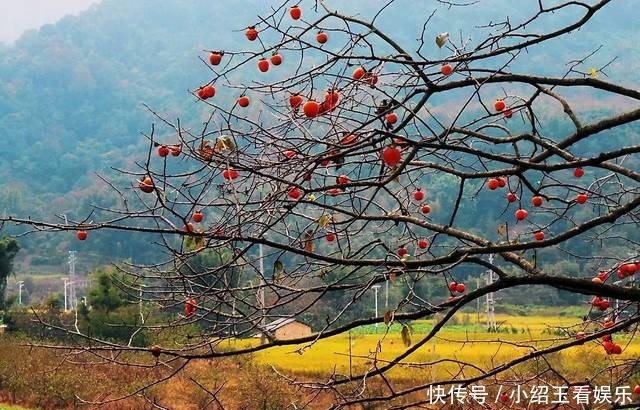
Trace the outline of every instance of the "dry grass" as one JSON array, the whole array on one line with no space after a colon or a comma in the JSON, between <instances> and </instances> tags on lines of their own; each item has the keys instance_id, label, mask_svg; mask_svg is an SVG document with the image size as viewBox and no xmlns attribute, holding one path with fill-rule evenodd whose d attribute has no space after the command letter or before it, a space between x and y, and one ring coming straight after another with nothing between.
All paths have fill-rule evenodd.
<instances>
[{"instance_id":1,"label":"dry grass","mask_svg":"<svg viewBox=\"0 0 640 410\"><path fill-rule=\"evenodd\" d=\"M271 366L284 373L294 375L297 380L313 377L326 380L332 372L348 375L350 371L349 351L352 353L351 370L355 375L372 367L374 358L379 366L405 351L398 324L388 328L382 324L374 335L372 326L352 331L350 347L348 335L340 335L308 345L278 347L247 356L223 359L194 361L178 376L149 390L148 395L163 405L176 410L195 410L205 407L210 398L195 382L201 383L211 390L224 386L219 398L234 408L284 408L289 402L305 402L307 392L294 389L270 370ZM487 370L534 350L551 346L561 341L572 340L570 336L558 336L558 329L581 324L581 317L543 316L520 317L499 315L497 319L505 333L489 333L475 322L476 317L462 314L440 332L437 337L422 346L388 374L400 386L458 377L469 377L479 373L473 366ZM42 373L45 369L58 366L60 358L50 351L39 351L8 345L4 349L19 361L0 360L0 378L4 385L0 391L0 400L21 402L45 409L73 408L74 394L87 398L105 399L130 391L162 375L161 368L145 371L137 371L119 366L102 365L82 367L82 371L70 364L65 364L54 373ZM621 356L607 356L598 342L590 342L547 357L556 369L577 379L592 375L616 361L640 357L640 343L618 333L613 338L625 348ZM412 344L416 343L428 333L434 321L413 321ZM140 400L131 399L102 409L140 409ZM259 343L256 339L224 342L223 348L238 348ZM532 362L517 367L520 374L538 372L540 363ZM331 403L331 396L315 397L315 402ZM427 367L416 363L437 362ZM142 359L151 360L150 354Z\"/></svg>"}]
</instances>

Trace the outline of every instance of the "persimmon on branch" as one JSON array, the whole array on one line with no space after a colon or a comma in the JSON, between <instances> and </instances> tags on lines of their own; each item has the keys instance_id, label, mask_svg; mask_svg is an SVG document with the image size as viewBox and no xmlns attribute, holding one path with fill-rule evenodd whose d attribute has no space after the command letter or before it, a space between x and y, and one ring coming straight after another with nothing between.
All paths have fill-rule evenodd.
<instances>
[{"instance_id":1,"label":"persimmon on branch","mask_svg":"<svg viewBox=\"0 0 640 410\"><path fill-rule=\"evenodd\" d=\"M119 265L135 282L120 284L132 297L165 311L162 323L145 323L130 331L174 329L197 323L201 331L181 347L154 346L150 352L165 365L179 370L187 361L243 355L284 345L296 345L301 355L314 343L369 323L401 323L405 351L391 360L383 361L372 351L370 367L358 373L293 383L334 394L336 406L393 401L395 409L424 404L418 394L430 386L450 384L497 383L498 377L528 362L542 363L543 370L523 377L522 383L542 378L547 370L566 384L582 382L560 374L545 357L585 342L602 343L604 355L618 355L623 349L610 334L623 330L636 332L638 311L622 319L619 312L640 302L640 291L632 278L640 266L637 229L640 173L636 172L640 147L630 125L640 118L640 92L632 88L579 74L580 59L555 76L518 72L514 67L552 40L580 28L611 1L545 3L520 23L509 19L477 28L483 37L476 43L464 32L457 41L447 33L433 33L426 19L415 51L378 26L376 20L400 5L391 0L370 21L335 11L319 0L312 8L283 1L245 30L247 49L218 51L226 46L217 43L202 61L211 70L212 80L191 92L208 114L202 126L186 126L147 107L158 122L147 136L150 148L136 170L122 170L118 180L103 179L122 205L118 208L97 208L91 216L61 223L4 215L2 223L20 224L31 231L78 231L79 240L89 240L103 229L144 232L164 251L165 259L152 266ZM454 314L490 292L510 289L523 295L533 285L594 297L584 307L590 314L547 347L487 369L455 359L461 370L452 378L407 386L390 378L389 370L407 364L408 357L434 338ZM315 334L290 340L277 340L264 325L268 320L302 316L315 320ZM373 285L390 281L398 290L390 308L377 318L361 311L361 303ZM600 103L607 95L625 100L625 111L615 111L603 103L594 116L576 109L574 88L592 92ZM581 259L585 271L581 278L548 271L545 261L551 254ZM103 352L126 351L148 352L149 348L115 344L79 334L92 343L78 348L104 359ZM576 20L543 33L526 31L534 23L543 25L553 12L576 9ZM438 313L444 314L430 332L413 342L408 321L432 317ZM221 344L226 340L247 337L260 332L269 339L263 344L229 350ZM460 272L475 277L490 269L499 280L472 290L462 282ZM621 381L638 361L630 359L613 362ZM443 12L452 7L475 7L473 2L437 1ZM548 131L548 117L567 123L568 132ZM426 285L443 290L433 300L420 294ZM630 135L626 142L610 137L612 129ZM371 394L368 383L384 385L383 394ZM147 355L128 364L144 365ZM612 307L611 298L623 302Z\"/></svg>"}]
</instances>

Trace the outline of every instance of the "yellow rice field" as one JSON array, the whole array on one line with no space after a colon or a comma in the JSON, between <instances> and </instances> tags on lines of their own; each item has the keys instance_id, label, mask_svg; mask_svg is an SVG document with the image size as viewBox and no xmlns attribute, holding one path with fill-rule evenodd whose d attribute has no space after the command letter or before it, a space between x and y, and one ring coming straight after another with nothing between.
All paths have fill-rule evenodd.
<instances>
[{"instance_id":1,"label":"yellow rice field","mask_svg":"<svg viewBox=\"0 0 640 410\"><path fill-rule=\"evenodd\" d=\"M558 328L580 325L582 319L575 317L545 316L529 316L521 317L497 315L497 322L508 329L509 333L488 333L482 325L477 326L473 314L473 324L446 326L436 337L420 347L403 361L404 365L393 369L389 374L396 379L412 379L418 377L426 380L450 376L462 372L467 377L476 375L479 371L471 366L449 361L451 359L477 366L485 371L538 349L548 348L556 344L573 340L572 336L560 336L554 332ZM379 334L365 334L353 332L350 340L349 335L340 335L306 345L278 347L257 353L254 359L263 364L272 365L280 371L300 374L329 375L334 371L343 375L355 374L372 367L374 356L379 367L405 351L398 325L385 334L386 325L379 325ZM630 343L626 335L615 335L615 341L623 346L623 354L618 356L607 356L598 342L593 341L581 346L576 346L557 354L550 355L550 359L556 367L575 374L592 374L595 368L603 367L616 361L640 356L640 342ZM425 337L433 321L417 321L412 324L416 330L411 336L412 346ZM433 363L427 366L416 363ZM350 349L352 358L351 363L349 359ZM574 332L583 328L573 328Z\"/></svg>"}]
</instances>

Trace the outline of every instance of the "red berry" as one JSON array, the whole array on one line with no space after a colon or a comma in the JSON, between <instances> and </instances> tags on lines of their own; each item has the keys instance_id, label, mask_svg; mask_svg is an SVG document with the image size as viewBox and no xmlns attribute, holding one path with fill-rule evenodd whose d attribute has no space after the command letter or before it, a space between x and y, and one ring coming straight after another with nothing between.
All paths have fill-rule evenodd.
<instances>
[{"instance_id":1,"label":"red berry","mask_svg":"<svg viewBox=\"0 0 640 410\"><path fill-rule=\"evenodd\" d=\"M616 344L615 343L610 353L618 355L622 353L622 349L620 345Z\"/></svg>"},{"instance_id":2,"label":"red berry","mask_svg":"<svg viewBox=\"0 0 640 410\"><path fill-rule=\"evenodd\" d=\"M506 107L506 105L504 101L502 100L496 100L494 103L494 107L496 111L500 112L504 110Z\"/></svg>"},{"instance_id":3,"label":"red berry","mask_svg":"<svg viewBox=\"0 0 640 410\"><path fill-rule=\"evenodd\" d=\"M291 159L294 158L296 154L295 151L291 150L286 150L285 149L284 154L287 159Z\"/></svg>"},{"instance_id":4,"label":"red berry","mask_svg":"<svg viewBox=\"0 0 640 410\"><path fill-rule=\"evenodd\" d=\"M506 196L508 202L512 203L517 201L518 199L518 198L515 193L509 192Z\"/></svg>"},{"instance_id":5,"label":"red berry","mask_svg":"<svg viewBox=\"0 0 640 410\"><path fill-rule=\"evenodd\" d=\"M327 233L326 238L326 239L328 242L332 242L336 239L336 235L333 233Z\"/></svg>"},{"instance_id":6,"label":"red berry","mask_svg":"<svg viewBox=\"0 0 640 410\"><path fill-rule=\"evenodd\" d=\"M328 40L328 34L324 32L319 32L316 37L317 42L321 44L323 44L327 42Z\"/></svg>"},{"instance_id":7,"label":"red berry","mask_svg":"<svg viewBox=\"0 0 640 410\"><path fill-rule=\"evenodd\" d=\"M586 337L586 333L584 332L577 332L575 336L576 340L580 340L585 338Z\"/></svg>"},{"instance_id":8,"label":"red berry","mask_svg":"<svg viewBox=\"0 0 640 410\"><path fill-rule=\"evenodd\" d=\"M338 184L342 185L347 184L350 182L348 177L345 175L339 175L337 179Z\"/></svg>"},{"instance_id":9,"label":"red berry","mask_svg":"<svg viewBox=\"0 0 640 410\"><path fill-rule=\"evenodd\" d=\"M581 193L576 196L576 202L579 204L583 204L587 202L588 196L585 194Z\"/></svg>"},{"instance_id":10,"label":"red berry","mask_svg":"<svg viewBox=\"0 0 640 410\"><path fill-rule=\"evenodd\" d=\"M388 166L392 167L396 166L400 162L402 158L400 150L394 146L389 146L384 149L382 153L384 163Z\"/></svg>"},{"instance_id":11,"label":"red berry","mask_svg":"<svg viewBox=\"0 0 640 410\"><path fill-rule=\"evenodd\" d=\"M192 223L188 223L183 227L183 231L186 232L193 232L193 230L194 228Z\"/></svg>"},{"instance_id":12,"label":"red berry","mask_svg":"<svg viewBox=\"0 0 640 410\"><path fill-rule=\"evenodd\" d=\"M78 240L82 241L86 240L88 236L88 232L85 230L79 230L78 232L77 230L76 236Z\"/></svg>"},{"instance_id":13,"label":"red berry","mask_svg":"<svg viewBox=\"0 0 640 410\"><path fill-rule=\"evenodd\" d=\"M298 94L294 94L289 97L289 102L291 107L295 109L296 108L297 108L301 105L303 101L302 97Z\"/></svg>"},{"instance_id":14,"label":"red berry","mask_svg":"<svg viewBox=\"0 0 640 410\"><path fill-rule=\"evenodd\" d=\"M223 171L222 175L225 180L232 180L236 179L239 175L239 173L236 169L232 168L228 168Z\"/></svg>"},{"instance_id":15,"label":"red berry","mask_svg":"<svg viewBox=\"0 0 640 410\"><path fill-rule=\"evenodd\" d=\"M499 397L499 401L503 403L505 403L509 402L509 395L506 393L501 393Z\"/></svg>"},{"instance_id":16,"label":"red berry","mask_svg":"<svg viewBox=\"0 0 640 410\"><path fill-rule=\"evenodd\" d=\"M456 291L457 283L454 281L453 281L448 284L448 288L451 292L455 292Z\"/></svg>"},{"instance_id":17,"label":"red berry","mask_svg":"<svg viewBox=\"0 0 640 410\"><path fill-rule=\"evenodd\" d=\"M320 104L315 101L311 100L310 100L303 104L303 111L306 116L311 118L317 116L320 112Z\"/></svg>"},{"instance_id":18,"label":"red berry","mask_svg":"<svg viewBox=\"0 0 640 410\"><path fill-rule=\"evenodd\" d=\"M640 395L640 385L636 385L633 389L633 393L637 395Z\"/></svg>"},{"instance_id":19,"label":"red berry","mask_svg":"<svg viewBox=\"0 0 640 410\"><path fill-rule=\"evenodd\" d=\"M196 211L192 216L193 221L197 223L201 222L203 219L203 215L201 211Z\"/></svg>"},{"instance_id":20,"label":"red berry","mask_svg":"<svg viewBox=\"0 0 640 410\"><path fill-rule=\"evenodd\" d=\"M215 93L215 88L211 85L207 85L200 88L197 93L198 97L204 100L214 97Z\"/></svg>"},{"instance_id":21,"label":"red berry","mask_svg":"<svg viewBox=\"0 0 640 410\"><path fill-rule=\"evenodd\" d=\"M393 113L388 113L385 117L386 120L388 124L394 124L397 122L398 118L397 114L392 112Z\"/></svg>"},{"instance_id":22,"label":"red berry","mask_svg":"<svg viewBox=\"0 0 640 410\"><path fill-rule=\"evenodd\" d=\"M583 168L582 168L579 167L574 170L574 175L576 178L580 178L585 175L583 174L585 173Z\"/></svg>"},{"instance_id":23,"label":"red berry","mask_svg":"<svg viewBox=\"0 0 640 410\"><path fill-rule=\"evenodd\" d=\"M356 134L350 133L348 134L346 134L340 141L342 145L349 145L353 144L357 141L357 137Z\"/></svg>"},{"instance_id":24,"label":"red berry","mask_svg":"<svg viewBox=\"0 0 640 410\"><path fill-rule=\"evenodd\" d=\"M337 104L339 100L340 96L339 92L336 90L330 90L326 93L325 98L325 104L328 109L333 109Z\"/></svg>"},{"instance_id":25,"label":"red berry","mask_svg":"<svg viewBox=\"0 0 640 410\"><path fill-rule=\"evenodd\" d=\"M222 57L222 54L219 52L211 52L209 59L211 65L219 65L221 61Z\"/></svg>"},{"instance_id":26,"label":"red berry","mask_svg":"<svg viewBox=\"0 0 640 410\"><path fill-rule=\"evenodd\" d=\"M423 191L419 188L413 193L413 196L416 201L420 201L424 200L425 195Z\"/></svg>"},{"instance_id":27,"label":"red berry","mask_svg":"<svg viewBox=\"0 0 640 410\"><path fill-rule=\"evenodd\" d=\"M161 347L157 345L155 345L150 348L150 350L151 352L154 357L159 357L161 353Z\"/></svg>"},{"instance_id":28,"label":"red berry","mask_svg":"<svg viewBox=\"0 0 640 410\"><path fill-rule=\"evenodd\" d=\"M333 197L334 197L340 194L341 191L337 188L332 188L328 190L327 189L327 194Z\"/></svg>"},{"instance_id":29,"label":"red berry","mask_svg":"<svg viewBox=\"0 0 640 410\"><path fill-rule=\"evenodd\" d=\"M540 196L534 196L531 201L533 206L536 207L540 207L543 203L543 198Z\"/></svg>"},{"instance_id":30,"label":"red berry","mask_svg":"<svg viewBox=\"0 0 640 410\"><path fill-rule=\"evenodd\" d=\"M328 166L330 163L330 159L323 157L319 162L320 165L323 166Z\"/></svg>"},{"instance_id":31,"label":"red berry","mask_svg":"<svg viewBox=\"0 0 640 410\"><path fill-rule=\"evenodd\" d=\"M253 41L257 39L258 35L258 33L254 26L251 26L246 29L245 34L246 38L250 41Z\"/></svg>"},{"instance_id":32,"label":"red berry","mask_svg":"<svg viewBox=\"0 0 640 410\"><path fill-rule=\"evenodd\" d=\"M507 183L507 181L505 177L500 177L496 179L498 180L498 186L501 188L505 187Z\"/></svg>"},{"instance_id":33,"label":"red berry","mask_svg":"<svg viewBox=\"0 0 640 410\"><path fill-rule=\"evenodd\" d=\"M440 70L443 75L447 76L451 75L453 71L453 67L449 64L448 63L442 65Z\"/></svg>"},{"instance_id":34,"label":"red berry","mask_svg":"<svg viewBox=\"0 0 640 410\"><path fill-rule=\"evenodd\" d=\"M355 68L352 74L352 78L355 80L359 80L363 78L366 72L366 70L362 67L359 67Z\"/></svg>"},{"instance_id":35,"label":"red berry","mask_svg":"<svg viewBox=\"0 0 640 410\"><path fill-rule=\"evenodd\" d=\"M182 149L181 145L175 145L171 147L170 152L171 150L171 155L175 157L179 156L181 153Z\"/></svg>"},{"instance_id":36,"label":"red berry","mask_svg":"<svg viewBox=\"0 0 640 410\"><path fill-rule=\"evenodd\" d=\"M145 193L150 193L154 191L154 186L153 182L151 178L147 176L148 177L144 177L139 183L139 189Z\"/></svg>"},{"instance_id":37,"label":"red berry","mask_svg":"<svg viewBox=\"0 0 640 410\"><path fill-rule=\"evenodd\" d=\"M457 283L456 286L456 292L460 293L464 293L466 289L465 285L462 283Z\"/></svg>"},{"instance_id":38,"label":"red berry","mask_svg":"<svg viewBox=\"0 0 640 410\"><path fill-rule=\"evenodd\" d=\"M290 8L289 13L292 19L297 20L301 18L301 9L299 6L295 5Z\"/></svg>"},{"instance_id":39,"label":"red berry","mask_svg":"<svg viewBox=\"0 0 640 410\"><path fill-rule=\"evenodd\" d=\"M504 111L503 114L505 118L512 118L513 114L513 110L512 109L508 109Z\"/></svg>"},{"instance_id":40,"label":"red berry","mask_svg":"<svg viewBox=\"0 0 640 410\"><path fill-rule=\"evenodd\" d=\"M628 263L624 265L626 273L627 273L630 275L631 275L635 274L638 269L638 264L634 263Z\"/></svg>"},{"instance_id":41,"label":"red berry","mask_svg":"<svg viewBox=\"0 0 640 410\"><path fill-rule=\"evenodd\" d=\"M424 214L429 214L431 211L431 206L426 204L421 207L421 212Z\"/></svg>"},{"instance_id":42,"label":"red berry","mask_svg":"<svg viewBox=\"0 0 640 410\"><path fill-rule=\"evenodd\" d=\"M610 354L611 354L614 347L614 343L612 341L608 341L608 340L603 342L603 347L606 352Z\"/></svg>"},{"instance_id":43,"label":"red berry","mask_svg":"<svg viewBox=\"0 0 640 410\"><path fill-rule=\"evenodd\" d=\"M425 239L419 239L418 242L418 247L421 249L426 249L428 246L428 241Z\"/></svg>"},{"instance_id":44,"label":"red berry","mask_svg":"<svg viewBox=\"0 0 640 410\"><path fill-rule=\"evenodd\" d=\"M540 231L538 231L534 233L534 236L537 241L543 241L545 237L545 236L544 232Z\"/></svg>"},{"instance_id":45,"label":"red berry","mask_svg":"<svg viewBox=\"0 0 640 410\"><path fill-rule=\"evenodd\" d=\"M275 54L273 54L270 58L271 64L273 64L275 66L279 66L282 62L283 60L281 55L277 53Z\"/></svg>"},{"instance_id":46,"label":"red berry","mask_svg":"<svg viewBox=\"0 0 640 410\"><path fill-rule=\"evenodd\" d=\"M245 108L245 107L249 106L250 101L248 96L244 95L240 97L239 97L237 101L238 105L241 107Z\"/></svg>"},{"instance_id":47,"label":"red berry","mask_svg":"<svg viewBox=\"0 0 640 410\"><path fill-rule=\"evenodd\" d=\"M370 72L366 72L364 77L364 81L372 87L373 87L377 84L378 80L378 75L374 73Z\"/></svg>"},{"instance_id":48,"label":"red berry","mask_svg":"<svg viewBox=\"0 0 640 410\"><path fill-rule=\"evenodd\" d=\"M264 58L260 58L257 64L258 68L261 72L267 72L269 69L269 62Z\"/></svg>"},{"instance_id":49,"label":"red berry","mask_svg":"<svg viewBox=\"0 0 640 410\"><path fill-rule=\"evenodd\" d=\"M296 187L291 187L293 188L289 189L288 194L289 197L295 200L298 200L302 195L302 193L300 189Z\"/></svg>"},{"instance_id":50,"label":"red berry","mask_svg":"<svg viewBox=\"0 0 640 410\"><path fill-rule=\"evenodd\" d=\"M608 272L606 271L600 271L597 276L600 280L604 282L608 277Z\"/></svg>"},{"instance_id":51,"label":"red berry","mask_svg":"<svg viewBox=\"0 0 640 410\"><path fill-rule=\"evenodd\" d=\"M490 178L487 182L487 186L489 190L494 190L498 188L499 187L499 183L498 179L494 178Z\"/></svg>"},{"instance_id":52,"label":"red berry","mask_svg":"<svg viewBox=\"0 0 640 410\"><path fill-rule=\"evenodd\" d=\"M186 317L191 317L196 312L197 302L195 299L190 298L189 300L188 298L185 304L184 311Z\"/></svg>"},{"instance_id":53,"label":"red berry","mask_svg":"<svg viewBox=\"0 0 640 410\"><path fill-rule=\"evenodd\" d=\"M528 215L528 211L527 211L524 209L519 209L515 211L515 216L517 220L524 220Z\"/></svg>"},{"instance_id":54,"label":"red berry","mask_svg":"<svg viewBox=\"0 0 640 410\"><path fill-rule=\"evenodd\" d=\"M158 149L158 155L161 157L166 157L168 156L170 152L169 148L165 145L161 145Z\"/></svg>"},{"instance_id":55,"label":"red berry","mask_svg":"<svg viewBox=\"0 0 640 410\"><path fill-rule=\"evenodd\" d=\"M406 255L407 255L408 251L404 246L402 246L398 248L397 252L398 256L403 257Z\"/></svg>"}]
</instances>

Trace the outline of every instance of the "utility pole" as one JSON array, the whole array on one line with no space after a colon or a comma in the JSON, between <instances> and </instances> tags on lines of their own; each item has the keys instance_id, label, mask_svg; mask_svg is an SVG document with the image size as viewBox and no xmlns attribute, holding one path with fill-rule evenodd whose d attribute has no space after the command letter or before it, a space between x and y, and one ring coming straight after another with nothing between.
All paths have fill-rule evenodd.
<instances>
[{"instance_id":1,"label":"utility pole","mask_svg":"<svg viewBox=\"0 0 640 410\"><path fill-rule=\"evenodd\" d=\"M375 316L377 319L378 315L378 290L379 290L381 286L379 285L374 285L371 287L374 291L375 295ZM376 321L375 326L377 332L378 327L378 323Z\"/></svg>"},{"instance_id":2,"label":"utility pole","mask_svg":"<svg viewBox=\"0 0 640 410\"><path fill-rule=\"evenodd\" d=\"M77 305L75 285L75 271L76 255L76 251L69 251L69 256L68 260L69 266L69 286L70 286L69 290L68 295L70 310L75 310Z\"/></svg>"},{"instance_id":3,"label":"utility pole","mask_svg":"<svg viewBox=\"0 0 640 410\"><path fill-rule=\"evenodd\" d=\"M389 279L388 275L387 275L385 283L385 311L388 311L389 293Z\"/></svg>"},{"instance_id":4,"label":"utility pole","mask_svg":"<svg viewBox=\"0 0 640 410\"><path fill-rule=\"evenodd\" d=\"M22 290L24 283L24 281L19 281L17 282L18 286L19 296L18 301L19 305L22 305Z\"/></svg>"},{"instance_id":5,"label":"utility pole","mask_svg":"<svg viewBox=\"0 0 640 410\"><path fill-rule=\"evenodd\" d=\"M494 292L491 292L486 295L485 299L487 319L487 327L489 331L497 331L497 326L495 316L495 305ZM485 272L486 276L486 285L488 286L492 284L494 280L493 277L493 272L490 268ZM493 263L494 256L493 254L489 256L489 263Z\"/></svg>"},{"instance_id":6,"label":"utility pole","mask_svg":"<svg viewBox=\"0 0 640 410\"><path fill-rule=\"evenodd\" d=\"M63 281L64 287L64 309L65 313L68 309L67 308L67 288L69 281L69 279L65 277L60 279Z\"/></svg>"},{"instance_id":7,"label":"utility pole","mask_svg":"<svg viewBox=\"0 0 640 410\"><path fill-rule=\"evenodd\" d=\"M263 333L266 325L265 295L265 291L266 283L265 284L264 259L263 244L259 244L259 255L260 263L259 261L260 275L260 279L259 290L260 294L261 314L261 324Z\"/></svg>"},{"instance_id":8,"label":"utility pole","mask_svg":"<svg viewBox=\"0 0 640 410\"><path fill-rule=\"evenodd\" d=\"M480 298L477 298L476 301L476 325L479 325L480 321ZM479 277L477 278L476 279L476 289L478 289L480 288L481 278Z\"/></svg>"}]
</instances>

